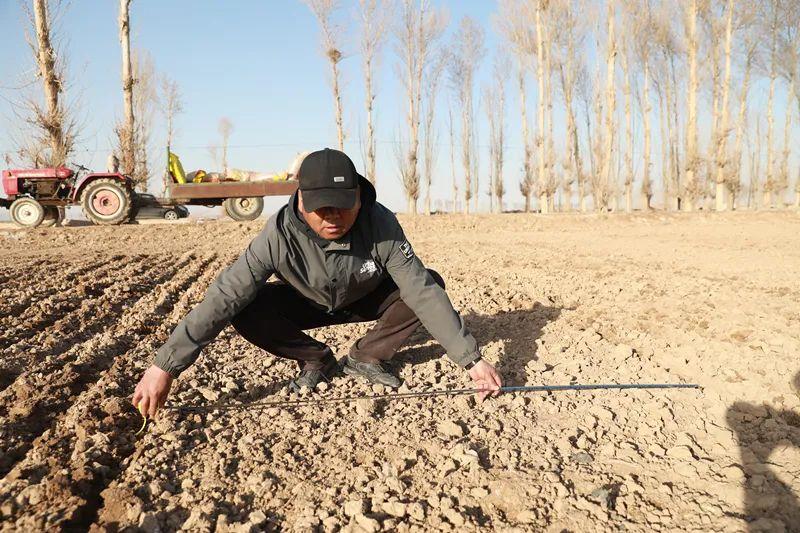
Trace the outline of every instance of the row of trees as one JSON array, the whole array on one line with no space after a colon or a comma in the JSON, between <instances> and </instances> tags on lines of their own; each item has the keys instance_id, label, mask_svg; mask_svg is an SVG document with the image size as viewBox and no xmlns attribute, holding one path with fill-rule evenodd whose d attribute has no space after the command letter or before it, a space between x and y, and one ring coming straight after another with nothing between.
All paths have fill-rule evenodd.
<instances>
[{"instance_id":1,"label":"row of trees","mask_svg":"<svg viewBox=\"0 0 800 533\"><path fill-rule=\"evenodd\" d=\"M319 22L323 50L329 64L338 146L343 149L346 137L339 65L348 55L340 42L343 24L357 26L360 63L365 85L365 138L361 141L367 178L376 181L376 70L388 43L394 52L396 69L403 88L403 122L394 145L398 173L406 195L409 212L416 212L421 198L425 212L431 212L431 185L436 177L439 131L445 124L449 138L453 209L460 203L465 211L477 210L479 197L488 194L491 210L502 210L508 183L517 182L527 209L633 209L636 195L642 208L651 208L656 191L661 191L665 208L687 210L703 208L729 209L743 203L767 207L782 204L792 179L790 168L792 120L800 105L800 0L611 0L599 1L500 0L491 26L503 42L487 65L484 28L466 16L451 30L446 12L428 0L358 0L355 19L343 23L337 0L304 0ZM150 173L147 152L156 107L161 110L167 125L168 145L172 140L175 116L183 110L177 82L156 74L150 55L130 51L131 0L119 0L118 26L122 64L123 115L114 129L122 170L145 187ZM58 0L32 0L31 23L37 37L30 40L45 98L31 98L18 107L33 132L20 138L19 151L34 164L62 165L75 146L76 117L64 100L65 68L52 31L52 12L60 7ZM477 134L479 117L485 117L488 134L488 180L481 180ZM520 133L523 155L520 168L509 168L507 139L511 127ZM211 154L227 168L227 143L234 126L226 118L220 122L221 150ZM785 95L784 124L776 124L778 94ZM795 180L795 204L800 206L800 175ZM753 89L760 84L767 90L766 104ZM476 81L482 68L490 73L481 88ZM508 102L515 93L517 112ZM757 101L758 113L749 113Z\"/></svg>"},{"instance_id":2,"label":"row of trees","mask_svg":"<svg viewBox=\"0 0 800 533\"><path fill-rule=\"evenodd\" d=\"M66 164L74 149L78 130L80 109L77 101L66 102L67 73L65 54L56 44L60 38L53 26L63 13L64 6L60 0L32 0L32 10L24 4L34 35L29 42L36 64L36 77L41 80L43 98L33 95L15 102L14 108L23 127L15 140L17 153L25 163L35 166L60 166ZM149 164L148 156L156 110L160 110L166 124L168 146L173 141L175 116L184 110L178 83L165 74L158 76L150 54L132 52L130 42L131 15L130 10L132 0L119 0L117 21L121 54L121 79L123 115L114 126L114 159L118 162L121 171L131 177L139 189L145 190L152 171ZM226 129L221 122L220 131Z\"/></svg>"},{"instance_id":3,"label":"row of trees","mask_svg":"<svg viewBox=\"0 0 800 533\"><path fill-rule=\"evenodd\" d=\"M465 16L446 42L447 15L428 0L357 0L361 58L366 88L367 132L364 153L368 178L375 181L374 66L384 40L393 42L405 95L405 121L395 154L410 213L415 212L425 185L425 212L430 212L430 186L435 170L435 115L443 73L450 96L447 120L452 147L459 142L458 164L451 148L454 208L460 194L465 212L476 208L479 194L487 193L492 211L501 209L509 175L516 177L528 211L536 201L544 213L561 208L632 210L638 193L642 209L651 208L656 190L662 190L664 207L673 210L730 209L741 205L780 206L792 180L789 169L793 112L800 107L800 0L608 0L590 3L580 0L499 0L492 27L502 37L503 49L496 50L487 83L476 88L476 75L486 54L483 28ZM336 0L305 0L320 23L324 52L330 62L336 126L340 149L345 138L338 66L344 56L334 21L339 4ZM479 178L475 120L479 103L484 109L489 131L489 181L483 190ZM520 128L524 154L520 170L506 168L507 127ZM520 122L506 125L507 79L515 78ZM753 83L762 80L768 84L768 96L752 121ZM777 88L783 85L785 97L782 151L776 123ZM794 204L800 207L800 173L795 184ZM529 120L530 92L535 96L535 120ZM536 78L533 90L527 86L529 77Z\"/></svg>"}]
</instances>

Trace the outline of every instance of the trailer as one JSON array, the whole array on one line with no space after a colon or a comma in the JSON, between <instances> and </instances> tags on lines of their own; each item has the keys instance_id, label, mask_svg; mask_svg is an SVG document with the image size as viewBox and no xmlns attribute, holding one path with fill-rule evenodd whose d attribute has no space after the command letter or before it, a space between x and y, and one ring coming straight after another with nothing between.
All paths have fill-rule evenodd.
<instances>
[{"instance_id":1,"label":"trailer","mask_svg":"<svg viewBox=\"0 0 800 533\"><path fill-rule=\"evenodd\" d=\"M197 171L186 174L178 156L168 150L167 165L167 199L159 199L166 205L195 205L211 207L221 205L229 217L238 221L247 221L257 219L262 213L264 204L263 197L292 195L297 188L297 181L289 179L261 180L257 181L240 181L226 180L224 176L214 177L215 181L205 181L203 176L208 176L204 171Z\"/></svg>"},{"instance_id":2,"label":"trailer","mask_svg":"<svg viewBox=\"0 0 800 533\"><path fill-rule=\"evenodd\" d=\"M65 207L79 205L88 220L95 224L106 225L122 224L135 218L139 209L154 204L180 212L181 206L191 205L212 207L221 205L229 217L238 221L254 220L263 213L264 196L284 196L293 194L297 187L297 181L288 179L249 181L236 181L215 177L213 182L196 179L197 173L185 175L177 157L170 152L167 173L167 198L155 198L150 195L137 195L130 178L117 172L94 172L81 165L31 169L11 169L2 171L2 183L7 198L0 198L0 207L9 209L13 222L22 227L52 226L63 219Z\"/></svg>"},{"instance_id":3,"label":"trailer","mask_svg":"<svg viewBox=\"0 0 800 533\"><path fill-rule=\"evenodd\" d=\"M297 187L297 182L293 180L280 181L234 182L170 184L167 189L169 198L164 200L168 205L178 205L222 206L229 217L238 221L247 221L256 219L262 214L264 203L263 196L280 196L293 194Z\"/></svg>"}]
</instances>

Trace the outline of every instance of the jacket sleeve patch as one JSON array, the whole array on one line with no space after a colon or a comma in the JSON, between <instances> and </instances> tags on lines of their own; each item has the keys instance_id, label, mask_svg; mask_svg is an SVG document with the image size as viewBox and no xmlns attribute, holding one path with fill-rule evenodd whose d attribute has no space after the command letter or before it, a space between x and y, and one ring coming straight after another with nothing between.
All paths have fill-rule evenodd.
<instances>
[{"instance_id":1,"label":"jacket sleeve patch","mask_svg":"<svg viewBox=\"0 0 800 533\"><path fill-rule=\"evenodd\" d=\"M409 242L408 241L404 241L400 246L400 250L404 256L408 259L410 259L414 256L414 252Z\"/></svg>"}]
</instances>

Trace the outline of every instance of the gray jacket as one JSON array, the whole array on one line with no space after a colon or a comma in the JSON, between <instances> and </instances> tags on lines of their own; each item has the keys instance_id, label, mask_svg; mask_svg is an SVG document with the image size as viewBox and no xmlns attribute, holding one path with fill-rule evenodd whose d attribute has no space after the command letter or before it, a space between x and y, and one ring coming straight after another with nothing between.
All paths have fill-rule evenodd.
<instances>
[{"instance_id":1,"label":"gray jacket","mask_svg":"<svg viewBox=\"0 0 800 533\"><path fill-rule=\"evenodd\" d=\"M352 229L340 240L328 241L315 234L297 212L296 192L285 206L269 219L265 227L244 252L230 267L223 271L209 288L204 299L180 322L167 341L157 352L155 365L176 377L194 362L203 348L210 343L233 318L250 303L272 275L287 283L305 297L333 312L363 297L375 289L386 277L391 277L398 287L402 299L418 317L429 332L447 351L448 356L462 368L480 357L476 341L466 329L462 319L454 309L445 291L437 285L414 252L394 214L375 200L375 190L369 182L361 179L362 207Z\"/></svg>"}]
</instances>

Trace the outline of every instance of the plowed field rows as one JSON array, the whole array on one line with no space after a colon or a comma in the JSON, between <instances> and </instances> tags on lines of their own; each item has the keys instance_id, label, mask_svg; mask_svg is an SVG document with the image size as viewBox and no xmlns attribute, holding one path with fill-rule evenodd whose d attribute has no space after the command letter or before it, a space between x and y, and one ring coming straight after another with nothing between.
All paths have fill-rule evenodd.
<instances>
[{"instance_id":1,"label":"plowed field rows","mask_svg":"<svg viewBox=\"0 0 800 533\"><path fill-rule=\"evenodd\" d=\"M505 395L479 405L470 397L348 403L291 408L259 407L258 402L290 398L283 385L297 372L293 364L260 351L227 328L173 387L168 406L143 436L134 435L141 421L129 403L135 384L173 328L261 228L261 222L66 228L0 232L0 530L14 531L65 529L195 531L308 530L409 531L498 529L532 531L800 531L800 283L800 217L790 213L680 216L441 216L400 219L418 255L445 278L450 298L507 384L638 382L697 382L704 390L646 391ZM469 379L443 356L443 349L421 328L392 362L408 390L469 386ZM312 332L342 356L369 324L322 328ZM320 395L373 394L379 389L342 374ZM224 410L180 410L216 402L229 406Z\"/></svg>"}]
</instances>

